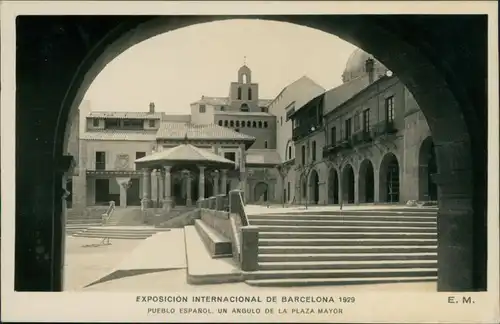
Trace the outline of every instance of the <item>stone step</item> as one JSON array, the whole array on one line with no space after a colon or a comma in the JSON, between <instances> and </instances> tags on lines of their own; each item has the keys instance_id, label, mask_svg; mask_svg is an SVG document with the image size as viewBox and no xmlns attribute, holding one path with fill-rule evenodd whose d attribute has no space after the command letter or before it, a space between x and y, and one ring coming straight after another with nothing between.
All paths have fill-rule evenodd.
<instances>
[{"instance_id":1,"label":"stone step","mask_svg":"<svg viewBox=\"0 0 500 324\"><path fill-rule=\"evenodd\" d=\"M280 239L269 239L259 238L259 246L354 246L365 246L380 245L384 246L403 245L419 246L420 245L437 245L437 239L415 239L411 238L399 239L388 239L384 238L372 239L325 239L321 238L315 239L311 239L307 238L303 239L298 238Z\"/></svg>"},{"instance_id":2,"label":"stone step","mask_svg":"<svg viewBox=\"0 0 500 324\"><path fill-rule=\"evenodd\" d=\"M402 277L394 277L390 278L386 277L376 277L354 278L312 278L302 279L298 278L292 279L267 279L245 280L246 283L253 286L272 287L282 287L305 286L335 285L351 285L370 284L393 283L431 282L437 281L437 276L418 276L406 277L400 276Z\"/></svg>"},{"instance_id":3,"label":"stone step","mask_svg":"<svg viewBox=\"0 0 500 324\"><path fill-rule=\"evenodd\" d=\"M261 270L250 272L243 272L244 280L267 279L272 279L315 278L350 278L348 279L359 278L376 277L381 278L404 277L415 277L437 276L437 267L432 267L430 268L411 268L389 269L330 269L308 270Z\"/></svg>"},{"instance_id":4,"label":"stone step","mask_svg":"<svg viewBox=\"0 0 500 324\"><path fill-rule=\"evenodd\" d=\"M436 226L432 227L400 226L350 226L343 225L329 226L301 226L279 225L259 225L259 232L329 232L331 233L348 232L398 232L427 233L437 233L437 229Z\"/></svg>"},{"instance_id":5,"label":"stone step","mask_svg":"<svg viewBox=\"0 0 500 324\"><path fill-rule=\"evenodd\" d=\"M109 233L92 233L80 232L78 233L73 234L74 237L97 238L101 238L120 239L145 239L155 234L142 233L132 234L123 235L125 234Z\"/></svg>"},{"instance_id":6,"label":"stone step","mask_svg":"<svg viewBox=\"0 0 500 324\"><path fill-rule=\"evenodd\" d=\"M370 232L366 233L362 232L341 232L337 233L329 232L259 232L259 239L275 239L288 238L307 239L311 238L324 239L357 239L361 238L368 239L377 239L382 238L393 239L400 238L423 239L437 239L437 233L432 233L390 232Z\"/></svg>"},{"instance_id":7,"label":"stone step","mask_svg":"<svg viewBox=\"0 0 500 324\"><path fill-rule=\"evenodd\" d=\"M316 215L300 214L296 215L292 214L271 214L267 215L252 215L247 217L251 222L257 220L265 219L274 220L286 220L290 221L301 220L317 220L326 221L333 220L356 221L384 221L407 222L436 222L437 216L399 216L401 215L393 216L367 215Z\"/></svg>"},{"instance_id":8,"label":"stone step","mask_svg":"<svg viewBox=\"0 0 500 324\"><path fill-rule=\"evenodd\" d=\"M382 268L386 269L403 268L433 268L437 267L437 260L359 260L357 261L314 261L292 262L259 262L259 270L304 270L339 269L377 269Z\"/></svg>"},{"instance_id":9,"label":"stone step","mask_svg":"<svg viewBox=\"0 0 500 324\"><path fill-rule=\"evenodd\" d=\"M437 228L437 222L417 222L395 221L370 221L358 220L354 221L348 220L306 220L284 219L267 219L261 218L259 219L253 219L249 221L250 225L260 226L263 225L275 225L300 226L304 227L309 226L360 226L381 227L400 226L421 228L425 227L432 228Z\"/></svg>"},{"instance_id":10,"label":"stone step","mask_svg":"<svg viewBox=\"0 0 500 324\"><path fill-rule=\"evenodd\" d=\"M90 219L77 219L67 220L66 223L68 225L77 224L100 223L102 222L101 218L92 218Z\"/></svg>"},{"instance_id":11,"label":"stone step","mask_svg":"<svg viewBox=\"0 0 500 324\"><path fill-rule=\"evenodd\" d=\"M319 211L311 210L292 210L284 212L269 213L249 214L248 216L250 217L262 215L329 215L338 215L369 216L373 216L377 215L382 216L432 216L436 217L438 212L437 208L420 209L412 208L408 208L406 209L377 209L355 210L317 210Z\"/></svg>"},{"instance_id":12,"label":"stone step","mask_svg":"<svg viewBox=\"0 0 500 324\"><path fill-rule=\"evenodd\" d=\"M406 245L384 246L378 245L376 246L303 246L259 246L259 254L277 254L275 253L284 254L288 253L295 254L304 253L308 254L313 253L391 253L408 253L429 252L433 252L437 251L437 245L415 246Z\"/></svg>"},{"instance_id":13,"label":"stone step","mask_svg":"<svg viewBox=\"0 0 500 324\"><path fill-rule=\"evenodd\" d=\"M309 262L318 261L371 261L394 260L437 260L437 252L405 252L403 253L281 253L259 254L258 257L258 262L296 262L311 261Z\"/></svg>"},{"instance_id":14,"label":"stone step","mask_svg":"<svg viewBox=\"0 0 500 324\"><path fill-rule=\"evenodd\" d=\"M202 239L210 254L211 258L231 256L232 254L232 244L230 240L222 235L213 228L211 227L201 219L195 219L195 227L198 233Z\"/></svg>"}]
</instances>

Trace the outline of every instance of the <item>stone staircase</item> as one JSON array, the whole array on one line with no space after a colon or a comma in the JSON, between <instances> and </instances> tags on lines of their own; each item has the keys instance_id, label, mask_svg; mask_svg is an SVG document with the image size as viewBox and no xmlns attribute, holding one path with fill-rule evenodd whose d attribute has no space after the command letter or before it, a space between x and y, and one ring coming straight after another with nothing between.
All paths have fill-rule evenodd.
<instances>
[{"instance_id":1,"label":"stone staircase","mask_svg":"<svg viewBox=\"0 0 500 324\"><path fill-rule=\"evenodd\" d=\"M140 207L116 207L113 213L106 223L106 226L138 226L143 225L143 218L142 213Z\"/></svg>"},{"instance_id":2,"label":"stone staircase","mask_svg":"<svg viewBox=\"0 0 500 324\"><path fill-rule=\"evenodd\" d=\"M342 284L437 281L437 229L436 222L437 208L400 208L402 209L334 211L325 212L305 211L298 213L255 215L248 215L249 223L259 227L259 238L258 271L244 273L245 280L249 285L264 286L331 285Z\"/></svg>"},{"instance_id":3,"label":"stone staircase","mask_svg":"<svg viewBox=\"0 0 500 324\"><path fill-rule=\"evenodd\" d=\"M76 210L68 209L67 213L66 228L66 233L69 235L79 232L86 229L90 227L96 227L102 225L102 214L106 211L108 207L96 207L86 210Z\"/></svg>"},{"instance_id":4,"label":"stone staircase","mask_svg":"<svg viewBox=\"0 0 500 324\"><path fill-rule=\"evenodd\" d=\"M159 232L163 231L167 231L170 229L165 229L155 228L151 226L102 226L98 227L91 227L72 235L76 237L94 238L125 239L145 239Z\"/></svg>"}]
</instances>

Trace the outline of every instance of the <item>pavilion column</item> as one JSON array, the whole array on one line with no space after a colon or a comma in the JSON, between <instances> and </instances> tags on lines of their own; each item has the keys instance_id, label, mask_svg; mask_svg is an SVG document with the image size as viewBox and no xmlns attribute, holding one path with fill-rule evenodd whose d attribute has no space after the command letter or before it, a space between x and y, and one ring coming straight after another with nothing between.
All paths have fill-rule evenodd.
<instances>
[{"instance_id":1,"label":"pavilion column","mask_svg":"<svg viewBox=\"0 0 500 324\"><path fill-rule=\"evenodd\" d=\"M205 199L205 167L203 166L199 166L199 189L198 187L199 195L198 201L199 200Z\"/></svg>"},{"instance_id":2,"label":"pavilion column","mask_svg":"<svg viewBox=\"0 0 500 324\"><path fill-rule=\"evenodd\" d=\"M143 170L143 197L141 201L142 208L147 208L150 206L151 192L151 169L145 168Z\"/></svg>"},{"instance_id":3,"label":"pavilion column","mask_svg":"<svg viewBox=\"0 0 500 324\"><path fill-rule=\"evenodd\" d=\"M157 174L158 190L158 195L157 193L158 199L158 207L162 206L164 197L164 173L162 169L161 168L157 170Z\"/></svg>"},{"instance_id":4,"label":"pavilion column","mask_svg":"<svg viewBox=\"0 0 500 324\"><path fill-rule=\"evenodd\" d=\"M170 209L172 205L171 194L171 166L165 166L164 169L165 169L164 180L164 186L163 209L168 210Z\"/></svg>"},{"instance_id":5,"label":"pavilion column","mask_svg":"<svg viewBox=\"0 0 500 324\"><path fill-rule=\"evenodd\" d=\"M216 196L219 194L219 172L220 171L216 170L212 172L213 186L213 195Z\"/></svg>"},{"instance_id":6,"label":"pavilion column","mask_svg":"<svg viewBox=\"0 0 500 324\"><path fill-rule=\"evenodd\" d=\"M240 163L239 167L240 173L240 188L243 192L244 196L244 199L245 203L249 199L248 195L249 191L247 187L247 182L246 161L246 153L245 146L244 144L240 144Z\"/></svg>"},{"instance_id":7,"label":"pavilion column","mask_svg":"<svg viewBox=\"0 0 500 324\"><path fill-rule=\"evenodd\" d=\"M191 176L190 171L186 170L185 172L186 190L186 206L192 206L191 189Z\"/></svg>"},{"instance_id":8,"label":"pavilion column","mask_svg":"<svg viewBox=\"0 0 500 324\"><path fill-rule=\"evenodd\" d=\"M221 189L222 194L227 195L227 170L223 169L222 172L222 179L221 183L222 191Z\"/></svg>"}]
</instances>

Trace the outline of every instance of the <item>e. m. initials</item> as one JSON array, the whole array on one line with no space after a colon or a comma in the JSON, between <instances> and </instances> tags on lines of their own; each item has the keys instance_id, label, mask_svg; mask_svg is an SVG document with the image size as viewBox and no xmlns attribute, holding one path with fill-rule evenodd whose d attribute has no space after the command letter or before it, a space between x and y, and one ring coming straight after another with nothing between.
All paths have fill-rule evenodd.
<instances>
[{"instance_id":1,"label":"e. m. initials","mask_svg":"<svg viewBox=\"0 0 500 324\"><path fill-rule=\"evenodd\" d=\"M453 296L449 296L448 299L448 303L455 304L473 304L476 302L469 296L463 296L461 299Z\"/></svg>"}]
</instances>

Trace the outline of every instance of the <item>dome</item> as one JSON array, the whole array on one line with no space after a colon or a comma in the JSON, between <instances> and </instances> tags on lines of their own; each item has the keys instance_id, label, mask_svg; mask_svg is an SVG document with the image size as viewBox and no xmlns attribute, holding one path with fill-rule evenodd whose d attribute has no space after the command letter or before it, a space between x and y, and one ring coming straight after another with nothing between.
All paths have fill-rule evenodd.
<instances>
[{"instance_id":1,"label":"dome","mask_svg":"<svg viewBox=\"0 0 500 324\"><path fill-rule=\"evenodd\" d=\"M377 60L370 54L360 49L356 49L350 56L346 64L346 67L342 75L344 83L358 77L363 76L367 74L365 65L367 60L371 58L374 60L374 69L376 77L379 77L385 74L388 70L384 65Z\"/></svg>"}]
</instances>

